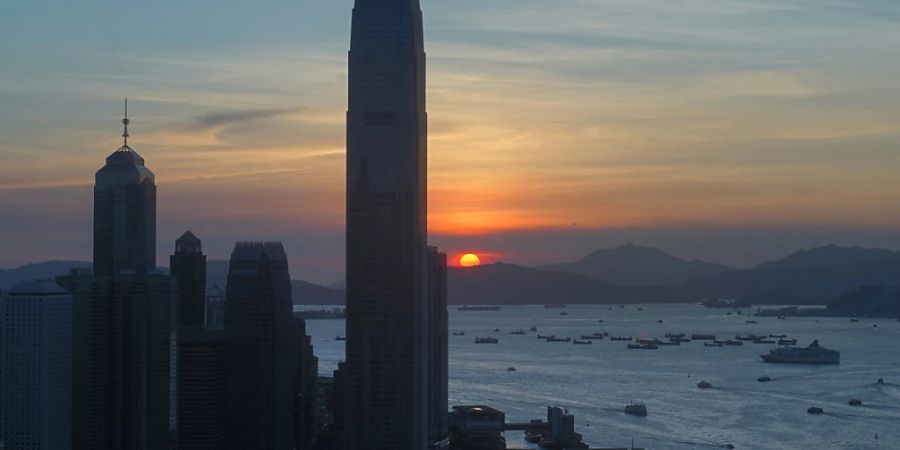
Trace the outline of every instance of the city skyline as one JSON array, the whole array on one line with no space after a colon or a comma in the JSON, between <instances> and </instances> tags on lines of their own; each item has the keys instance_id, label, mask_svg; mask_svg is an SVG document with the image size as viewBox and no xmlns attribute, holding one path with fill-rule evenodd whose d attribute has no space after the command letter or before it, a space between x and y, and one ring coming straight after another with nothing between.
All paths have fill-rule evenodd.
<instances>
[{"instance_id":1,"label":"city skyline","mask_svg":"<svg viewBox=\"0 0 900 450\"><path fill-rule=\"evenodd\" d=\"M572 259L594 248L633 242L661 247L678 255L744 267L799 248L830 243L900 248L897 183L898 90L894 83L900 65L889 55L900 39L897 6L889 2L688 2L677 9L662 2L555 2L528 0L527 7L510 11L511 2L456 1L427 4L431 133L431 241L455 255L474 250L488 262L548 263ZM73 14L45 15L39 3L3 6L0 57L13 62L1 75L0 95L10 106L1 113L0 227L10 250L0 255L0 268L49 259L90 259L89 210L92 165L118 143L121 98L132 97L133 143L162 177L156 261L164 261L175 239L188 228L203 236L211 259L226 259L232 242L249 237L284 241L297 277L325 284L343 277L343 115L347 75L345 61L350 3L298 4L284 2L265 9L227 2L215 8L162 5L149 12L128 4L97 4ZM49 30L26 41L18 38L27 29ZM162 16L170 26L163 32L152 26Z\"/></svg>"}]
</instances>

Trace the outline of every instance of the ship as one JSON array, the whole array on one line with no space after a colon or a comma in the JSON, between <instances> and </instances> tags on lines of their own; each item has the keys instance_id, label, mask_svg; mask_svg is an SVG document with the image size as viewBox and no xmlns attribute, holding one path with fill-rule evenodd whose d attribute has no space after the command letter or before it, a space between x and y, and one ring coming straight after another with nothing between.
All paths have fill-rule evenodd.
<instances>
[{"instance_id":1,"label":"ship","mask_svg":"<svg viewBox=\"0 0 900 450\"><path fill-rule=\"evenodd\" d=\"M501 309L501 306L489 305L464 305L456 309L460 311L497 311Z\"/></svg>"},{"instance_id":2,"label":"ship","mask_svg":"<svg viewBox=\"0 0 900 450\"><path fill-rule=\"evenodd\" d=\"M820 346L816 339L808 347L802 348L791 347L772 349L768 355L761 355L761 358L768 363L785 363L808 364L840 364L840 354L837 350L829 349Z\"/></svg>"}]
</instances>

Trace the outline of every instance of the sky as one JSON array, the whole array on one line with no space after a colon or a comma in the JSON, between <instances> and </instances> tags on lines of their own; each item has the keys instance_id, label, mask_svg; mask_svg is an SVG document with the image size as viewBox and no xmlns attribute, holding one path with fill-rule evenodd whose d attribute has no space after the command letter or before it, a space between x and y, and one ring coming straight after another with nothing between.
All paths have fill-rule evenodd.
<instances>
[{"instance_id":1,"label":"sky","mask_svg":"<svg viewBox=\"0 0 900 450\"><path fill-rule=\"evenodd\" d=\"M900 248L900 1L879 0L422 0L428 59L430 241L454 255L475 251L484 262L505 261L529 265L571 260L595 249L628 243L657 246L682 257L746 267L802 248L829 243ZM235 240L284 240L294 277L327 284L343 277L344 127L351 0L83 1L11 0L0 3L0 268L51 259L90 259L93 174L120 144L123 97L129 97L131 143L155 173L158 187L158 264L165 265L179 235L189 228L202 239L209 258L226 260Z\"/></svg>"}]
</instances>

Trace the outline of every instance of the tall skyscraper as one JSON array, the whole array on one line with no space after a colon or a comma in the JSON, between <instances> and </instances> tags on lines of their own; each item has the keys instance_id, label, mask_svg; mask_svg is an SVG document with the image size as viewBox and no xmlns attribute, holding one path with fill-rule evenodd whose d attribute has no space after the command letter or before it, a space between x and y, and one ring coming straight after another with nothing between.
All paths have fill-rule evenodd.
<instances>
[{"instance_id":1,"label":"tall skyscraper","mask_svg":"<svg viewBox=\"0 0 900 450\"><path fill-rule=\"evenodd\" d=\"M0 448L7 450L51 450L71 448L72 428L72 380L71 375L72 353L72 297L57 284L51 281L21 282L6 294L0 294Z\"/></svg>"},{"instance_id":2,"label":"tall skyscraper","mask_svg":"<svg viewBox=\"0 0 900 450\"><path fill-rule=\"evenodd\" d=\"M180 315L180 322L182 327L204 327L206 320L206 257L202 252L201 240L188 230L176 240L175 252L170 258L170 274L177 279L179 293Z\"/></svg>"},{"instance_id":3,"label":"tall skyscraper","mask_svg":"<svg viewBox=\"0 0 900 450\"><path fill-rule=\"evenodd\" d=\"M178 448L196 450L221 450L225 444L225 401L227 393L225 386L225 357L224 338L222 330L213 330L190 327L181 329L179 355Z\"/></svg>"},{"instance_id":4,"label":"tall skyscraper","mask_svg":"<svg viewBox=\"0 0 900 450\"><path fill-rule=\"evenodd\" d=\"M145 274L156 270L155 262L156 240L156 189L154 175L144 164L144 159L128 145L128 130L127 103L126 99L126 113L123 119L123 145L106 159L106 165L96 173L94 192L94 275L99 276L108 276L124 273Z\"/></svg>"},{"instance_id":5,"label":"tall skyscraper","mask_svg":"<svg viewBox=\"0 0 900 450\"><path fill-rule=\"evenodd\" d=\"M295 449L311 448L317 433L318 426L318 358L314 355L311 337L306 334L306 323L302 317L295 317L294 322L296 327L298 368L295 373L294 415L295 437Z\"/></svg>"},{"instance_id":6,"label":"tall skyscraper","mask_svg":"<svg viewBox=\"0 0 900 450\"><path fill-rule=\"evenodd\" d=\"M428 446L429 450L441 450L449 448L448 431L448 361L447 264L447 255L439 251L437 247L429 246L427 250L428 296L429 314L428 326L429 348L428 359L429 383Z\"/></svg>"},{"instance_id":7,"label":"tall skyscraper","mask_svg":"<svg viewBox=\"0 0 900 450\"><path fill-rule=\"evenodd\" d=\"M353 13L349 62L349 106L347 114L347 333L346 372L348 445L352 450L420 450L426 448L428 431L427 314L425 261L426 233L426 197L427 121L425 107L425 59L422 18L418 0L356 0Z\"/></svg>"},{"instance_id":8,"label":"tall skyscraper","mask_svg":"<svg viewBox=\"0 0 900 450\"><path fill-rule=\"evenodd\" d=\"M178 299L175 278L155 273L155 187L152 173L138 154L127 145L129 119L125 117L124 144L107 158L106 165L96 173L94 229L94 274L77 272L56 279L73 297L73 449L173 449L177 444Z\"/></svg>"},{"instance_id":9,"label":"tall skyscraper","mask_svg":"<svg viewBox=\"0 0 900 450\"><path fill-rule=\"evenodd\" d=\"M236 244L231 257L225 303L225 320L226 384L228 397L226 403L226 448L235 450L254 449L265 450L272 449L294 449L294 412L295 378L298 364L297 331L293 320L290 279L286 255L280 242L246 242Z\"/></svg>"}]
</instances>

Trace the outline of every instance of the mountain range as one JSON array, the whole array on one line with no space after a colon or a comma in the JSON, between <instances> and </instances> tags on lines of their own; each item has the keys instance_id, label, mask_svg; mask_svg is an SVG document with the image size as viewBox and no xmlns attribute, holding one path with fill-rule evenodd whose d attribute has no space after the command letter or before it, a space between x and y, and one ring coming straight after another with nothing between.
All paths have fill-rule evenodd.
<instances>
[{"instance_id":1,"label":"mountain range","mask_svg":"<svg viewBox=\"0 0 900 450\"><path fill-rule=\"evenodd\" d=\"M576 261L535 267L528 267L500 262L471 268L450 268L448 276L449 301L453 304L640 303L663 302L692 302L720 298L736 299L743 304L826 304L846 293L870 285L900 285L900 252L858 247L827 246L798 251L783 258L762 263L750 269L737 269L707 262L682 260L659 249L629 245L595 251ZM0 271L0 291L24 279L52 278L74 267L87 268L91 263L77 261L51 261ZM338 285L327 287L296 279L292 283L294 302L298 304L343 304L344 292ZM225 288L227 279L228 261L210 260L208 264L208 284Z\"/></svg>"}]
</instances>

